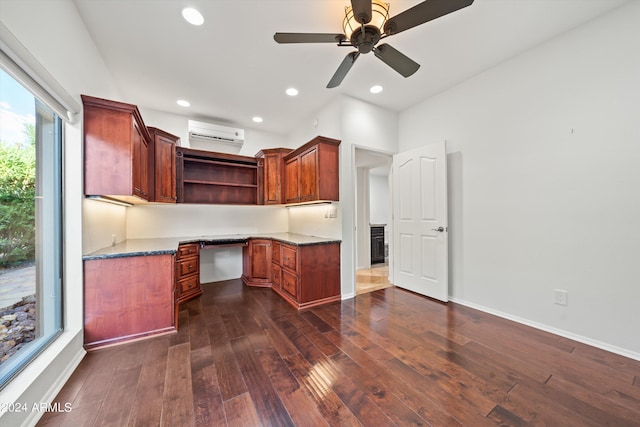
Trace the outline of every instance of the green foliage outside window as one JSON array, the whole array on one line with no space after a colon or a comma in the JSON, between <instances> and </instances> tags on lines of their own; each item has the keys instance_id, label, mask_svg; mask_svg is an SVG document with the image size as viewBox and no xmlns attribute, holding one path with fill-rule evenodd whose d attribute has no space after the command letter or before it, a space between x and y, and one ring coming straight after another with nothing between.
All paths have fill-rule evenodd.
<instances>
[{"instance_id":1,"label":"green foliage outside window","mask_svg":"<svg viewBox=\"0 0 640 427\"><path fill-rule=\"evenodd\" d=\"M35 174L35 129L33 124L25 124L25 144L0 141L0 268L5 268L33 260L35 256L35 191L36 187Z\"/></svg>"}]
</instances>

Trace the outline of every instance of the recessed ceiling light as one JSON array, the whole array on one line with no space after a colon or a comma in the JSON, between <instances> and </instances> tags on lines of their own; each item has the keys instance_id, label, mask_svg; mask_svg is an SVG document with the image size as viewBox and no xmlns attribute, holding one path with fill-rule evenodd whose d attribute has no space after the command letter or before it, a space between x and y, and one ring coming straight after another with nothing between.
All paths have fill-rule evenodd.
<instances>
[{"instance_id":1,"label":"recessed ceiling light","mask_svg":"<svg viewBox=\"0 0 640 427\"><path fill-rule=\"evenodd\" d=\"M204 22L204 18L200 12L193 8L186 8L182 10L182 15L186 21L193 25L194 25L198 26L203 24Z\"/></svg>"},{"instance_id":2,"label":"recessed ceiling light","mask_svg":"<svg viewBox=\"0 0 640 427\"><path fill-rule=\"evenodd\" d=\"M182 100L178 100L177 103L180 106L185 107L189 107L190 105L190 103L188 101L184 100L180 99Z\"/></svg>"},{"instance_id":3,"label":"recessed ceiling light","mask_svg":"<svg viewBox=\"0 0 640 427\"><path fill-rule=\"evenodd\" d=\"M383 88L383 87L379 85L375 85L371 87L370 90L371 93L376 94L382 92Z\"/></svg>"},{"instance_id":4,"label":"recessed ceiling light","mask_svg":"<svg viewBox=\"0 0 640 427\"><path fill-rule=\"evenodd\" d=\"M286 90L286 94L290 96L297 96L299 92L297 89L292 87L293 88L289 88Z\"/></svg>"},{"instance_id":5,"label":"recessed ceiling light","mask_svg":"<svg viewBox=\"0 0 640 427\"><path fill-rule=\"evenodd\" d=\"M257 123L259 123L263 122L263 118L258 116L254 116L252 120Z\"/></svg>"}]
</instances>

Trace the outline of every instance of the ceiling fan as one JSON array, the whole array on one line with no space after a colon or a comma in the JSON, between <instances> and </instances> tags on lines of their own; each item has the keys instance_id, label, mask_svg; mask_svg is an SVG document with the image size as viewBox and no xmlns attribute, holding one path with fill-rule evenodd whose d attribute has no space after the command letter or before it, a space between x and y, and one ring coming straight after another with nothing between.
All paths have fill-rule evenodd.
<instances>
[{"instance_id":1,"label":"ceiling fan","mask_svg":"<svg viewBox=\"0 0 640 427\"><path fill-rule=\"evenodd\" d=\"M386 43L377 45L382 39L422 24L471 5L474 0L426 0L392 18L388 18L389 4L378 0L351 0L351 7L347 7L343 24L344 34L320 33L275 33L274 40L278 43L335 43L339 46L353 46L358 50L348 53L329 82L327 88L338 87L360 55L373 51L376 57L380 59L404 77L409 77L417 71L420 65Z\"/></svg>"}]
</instances>

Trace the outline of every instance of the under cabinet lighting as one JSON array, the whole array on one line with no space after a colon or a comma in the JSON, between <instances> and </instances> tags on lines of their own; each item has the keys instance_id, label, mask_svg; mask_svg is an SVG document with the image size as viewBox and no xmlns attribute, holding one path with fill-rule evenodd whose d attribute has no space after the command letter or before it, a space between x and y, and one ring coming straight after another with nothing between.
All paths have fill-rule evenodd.
<instances>
[{"instance_id":1,"label":"under cabinet lighting","mask_svg":"<svg viewBox=\"0 0 640 427\"><path fill-rule=\"evenodd\" d=\"M131 203L125 202L114 199L104 196L85 196L89 199L98 201L126 207L130 207L135 206Z\"/></svg>"},{"instance_id":2,"label":"under cabinet lighting","mask_svg":"<svg viewBox=\"0 0 640 427\"><path fill-rule=\"evenodd\" d=\"M202 25L204 22L204 18L200 12L193 8L186 8L182 10L182 15L184 19L188 22L193 25L198 26Z\"/></svg>"},{"instance_id":3,"label":"under cabinet lighting","mask_svg":"<svg viewBox=\"0 0 640 427\"><path fill-rule=\"evenodd\" d=\"M328 205L332 204L332 201L326 200L316 200L318 201L301 202L286 204L285 207L288 208L302 207L316 205Z\"/></svg>"}]
</instances>

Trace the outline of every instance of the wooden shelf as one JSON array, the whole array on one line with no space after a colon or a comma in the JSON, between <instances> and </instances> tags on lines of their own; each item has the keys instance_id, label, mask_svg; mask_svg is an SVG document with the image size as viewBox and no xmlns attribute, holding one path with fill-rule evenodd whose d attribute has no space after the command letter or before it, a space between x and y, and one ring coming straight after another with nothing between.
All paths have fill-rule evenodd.
<instances>
[{"instance_id":1,"label":"wooden shelf","mask_svg":"<svg viewBox=\"0 0 640 427\"><path fill-rule=\"evenodd\" d=\"M220 204L246 204L251 205L262 204L262 162L254 157L250 157L182 148L177 149L178 166L177 182L178 190L178 202L187 203Z\"/></svg>"},{"instance_id":2,"label":"wooden shelf","mask_svg":"<svg viewBox=\"0 0 640 427\"><path fill-rule=\"evenodd\" d=\"M206 181L198 180L188 180L186 179L182 181L185 183L200 184L205 185L224 186L235 187L258 188L257 184L245 184L241 183L221 182Z\"/></svg>"},{"instance_id":3,"label":"wooden shelf","mask_svg":"<svg viewBox=\"0 0 640 427\"><path fill-rule=\"evenodd\" d=\"M198 158L185 157L184 160L186 162L200 163L212 165L217 165L225 167L242 168L247 168L254 169L258 166L255 164L234 163L227 161L213 160L209 160Z\"/></svg>"}]
</instances>

